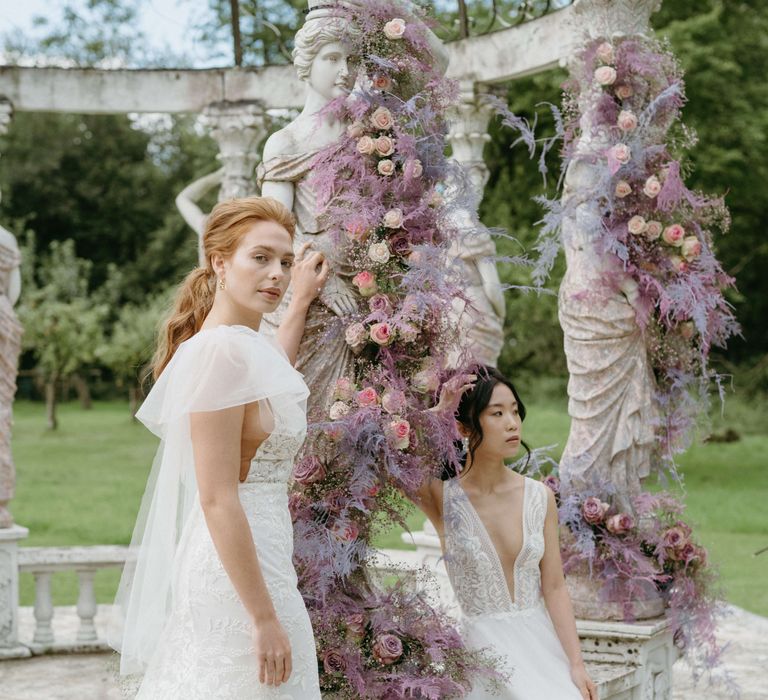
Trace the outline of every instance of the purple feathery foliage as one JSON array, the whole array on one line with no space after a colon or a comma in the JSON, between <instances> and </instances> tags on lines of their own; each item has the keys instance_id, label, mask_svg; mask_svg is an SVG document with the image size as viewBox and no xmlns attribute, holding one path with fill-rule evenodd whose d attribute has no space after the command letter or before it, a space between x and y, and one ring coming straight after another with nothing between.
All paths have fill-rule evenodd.
<instances>
[{"instance_id":1,"label":"purple feathery foliage","mask_svg":"<svg viewBox=\"0 0 768 700\"><path fill-rule=\"evenodd\" d=\"M618 263L605 277L607 287L617 291L627 276L637 285L638 297L633 303L657 383L657 402L662 410L655 466L659 469L674 467L674 455L687 445L708 404L706 388L714 382L719 387L723 385L708 363L711 346L721 347L740 330L724 294L735 282L723 271L713 252L713 231L727 229L729 218L723 201L687 189L670 130L678 123L686 99L681 69L671 52L649 37L630 36L611 40L597 39L584 48L565 87L563 174L571 165L588 165L589 174L561 200L538 198L545 211L540 223L534 281L543 285L562 243L563 221L574 221L578 205L600 202L600 222L593 233L596 252ZM678 144L684 146L691 142L689 137Z\"/></svg>"},{"instance_id":2,"label":"purple feathery foliage","mask_svg":"<svg viewBox=\"0 0 768 700\"><path fill-rule=\"evenodd\" d=\"M567 491L562 487L555 467L546 476L540 472L539 477L555 494L561 528L561 553L566 574L587 570L593 579L601 582L601 600L620 605L626 620L633 620L634 602L659 596L663 598L676 645L683 650L696 680L705 675L711 684L718 684L737 697L739 688L721 665L723 647L717 640L717 620L723 615L724 606L717 582L717 573L708 560L707 550L695 541L692 529L683 519L685 506L678 498L667 492L641 493L633 500L634 516L620 512L608 502L616 489L612 484L600 482L578 492Z\"/></svg>"},{"instance_id":3,"label":"purple feathery foliage","mask_svg":"<svg viewBox=\"0 0 768 700\"><path fill-rule=\"evenodd\" d=\"M442 698L466 696L475 678L495 678L495 658L466 649L453 623L405 580L384 587L371 570L375 551L370 544L378 529L394 522L405 525L403 494L415 499L423 482L445 462L455 461L456 426L450 415L427 410L437 402L441 384L450 378L443 352L454 344L456 331L447 320L454 299L464 297L449 252L459 232L451 212L466 200L461 195L446 203L441 182L450 180L461 190L462 176L444 157L447 123L443 115L457 95L456 86L444 78L431 54L423 23L409 13L396 22L390 1L366 0L336 9L355 30L349 32L350 52L359 58L358 86L349 96L328 105L323 113L349 123L345 135L316 154L309 177L325 227L335 244L334 261L351 274L359 309L332 329L343 335L357 357L355 375L337 381L330 413L309 425L307 448L293 470L296 483L290 502L295 532L295 559L299 582L315 631L322 691L342 700L357 698Z\"/></svg>"}]
</instances>

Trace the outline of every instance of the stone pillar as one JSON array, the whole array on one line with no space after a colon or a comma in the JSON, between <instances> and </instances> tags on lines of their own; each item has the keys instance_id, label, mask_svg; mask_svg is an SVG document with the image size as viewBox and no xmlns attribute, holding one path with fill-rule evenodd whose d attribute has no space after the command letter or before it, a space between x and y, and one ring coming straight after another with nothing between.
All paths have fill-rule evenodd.
<instances>
[{"instance_id":1,"label":"stone pillar","mask_svg":"<svg viewBox=\"0 0 768 700\"><path fill-rule=\"evenodd\" d=\"M219 195L219 201L256 194L254 169L259 158L258 143L266 133L266 115L262 103L258 101L248 101L228 102L224 101L210 104L204 109L203 118L220 150L218 157L225 169Z\"/></svg>"},{"instance_id":2,"label":"stone pillar","mask_svg":"<svg viewBox=\"0 0 768 700\"><path fill-rule=\"evenodd\" d=\"M483 151L486 143L490 141L488 126L493 110L489 106L481 104L474 82L470 80L463 80L460 84L460 92L459 103L450 110L449 117L451 123L448 136L448 140L452 148L452 158L461 164L466 170L479 196L478 202L482 198L483 190L488 180L489 172L483 158Z\"/></svg>"},{"instance_id":3,"label":"stone pillar","mask_svg":"<svg viewBox=\"0 0 768 700\"><path fill-rule=\"evenodd\" d=\"M448 223L456 230L457 237L450 252L458 266L457 270L465 282L464 293L470 303L455 298L452 309L452 322L460 329L458 343L448 354L448 365L453 366L464 365L468 359L467 351L473 361L495 366L503 345L503 325L505 313L505 301L495 264L496 250L494 242L488 230L479 219L477 211L489 173L483 158L484 145L491 139L486 129L494 110L481 102L473 80L462 81L459 102L449 112L450 126L448 140L452 147L452 158L463 166L473 187L475 197L467 199L461 183L448 188L449 199L460 196L467 204L449 207Z\"/></svg>"}]
</instances>

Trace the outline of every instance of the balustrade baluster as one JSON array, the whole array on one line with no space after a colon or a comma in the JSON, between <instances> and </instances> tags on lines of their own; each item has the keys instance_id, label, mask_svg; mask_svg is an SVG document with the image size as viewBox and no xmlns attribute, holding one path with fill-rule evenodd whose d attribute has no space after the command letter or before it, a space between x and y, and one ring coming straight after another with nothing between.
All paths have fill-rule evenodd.
<instances>
[{"instance_id":1,"label":"balustrade baluster","mask_svg":"<svg viewBox=\"0 0 768 700\"><path fill-rule=\"evenodd\" d=\"M52 644L54 641L54 635L52 627L52 622L54 611L52 599L50 583L52 574L48 571L34 571L33 574L35 582L35 593L34 616L36 621L36 625L32 643L39 644Z\"/></svg>"},{"instance_id":2,"label":"balustrade baluster","mask_svg":"<svg viewBox=\"0 0 768 700\"><path fill-rule=\"evenodd\" d=\"M80 570L77 570L79 582L79 593L77 605L77 612L80 619L80 625L77 634L76 640L79 642L89 642L98 640L94 620L97 610L97 606L94 588L94 577L97 569Z\"/></svg>"}]
</instances>

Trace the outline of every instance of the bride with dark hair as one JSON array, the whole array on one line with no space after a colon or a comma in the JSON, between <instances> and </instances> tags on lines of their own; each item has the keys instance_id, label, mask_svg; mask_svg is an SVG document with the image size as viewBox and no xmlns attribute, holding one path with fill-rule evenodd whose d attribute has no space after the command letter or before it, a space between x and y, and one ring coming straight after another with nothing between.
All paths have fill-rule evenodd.
<instances>
[{"instance_id":1,"label":"bride with dark hair","mask_svg":"<svg viewBox=\"0 0 768 700\"><path fill-rule=\"evenodd\" d=\"M527 412L513 383L492 367L483 367L474 375L466 375L446 384L435 410L440 412L457 403L456 423L466 445L466 461L460 472L444 472L444 479L429 479L420 489L418 505L434 525L440 537L447 571L462 613L462 626L466 645L473 649L488 648L503 658L510 676L500 695L494 689L477 687L467 696L472 700L501 697L510 700L597 700L596 686L585 671L571 603L565 584L558 540L558 515L553 493L544 484L510 470L505 461L516 456L522 443L522 424Z\"/></svg>"}]
</instances>

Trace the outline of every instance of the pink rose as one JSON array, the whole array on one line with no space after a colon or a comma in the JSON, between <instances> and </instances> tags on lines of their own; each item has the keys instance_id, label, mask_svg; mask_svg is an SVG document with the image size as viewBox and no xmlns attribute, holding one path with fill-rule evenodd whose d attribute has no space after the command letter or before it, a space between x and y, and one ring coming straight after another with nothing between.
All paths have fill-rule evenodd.
<instances>
[{"instance_id":1,"label":"pink rose","mask_svg":"<svg viewBox=\"0 0 768 700\"><path fill-rule=\"evenodd\" d=\"M390 258L391 254L388 245L386 241L380 241L370 245L368 249L368 256L374 263L385 264Z\"/></svg>"},{"instance_id":2,"label":"pink rose","mask_svg":"<svg viewBox=\"0 0 768 700\"><path fill-rule=\"evenodd\" d=\"M662 536L662 544L668 549L680 551L688 542L687 537L682 529L676 526L668 529Z\"/></svg>"},{"instance_id":3,"label":"pink rose","mask_svg":"<svg viewBox=\"0 0 768 700\"><path fill-rule=\"evenodd\" d=\"M670 264L674 271L681 273L687 271L688 265L686 261L681 257L677 255L671 255L669 259Z\"/></svg>"},{"instance_id":4,"label":"pink rose","mask_svg":"<svg viewBox=\"0 0 768 700\"><path fill-rule=\"evenodd\" d=\"M617 73L613 67L609 66L602 66L594 71L594 77L598 84L605 86L611 85L616 81Z\"/></svg>"},{"instance_id":5,"label":"pink rose","mask_svg":"<svg viewBox=\"0 0 768 700\"><path fill-rule=\"evenodd\" d=\"M389 237L389 246L393 253L402 257L407 256L411 250L411 246L410 235L405 231L401 230Z\"/></svg>"},{"instance_id":6,"label":"pink rose","mask_svg":"<svg viewBox=\"0 0 768 700\"><path fill-rule=\"evenodd\" d=\"M348 236L353 239L361 242L365 240L369 233L365 223L360 220L356 220L347 223L345 227Z\"/></svg>"},{"instance_id":7,"label":"pink rose","mask_svg":"<svg viewBox=\"0 0 768 700\"><path fill-rule=\"evenodd\" d=\"M340 652L335 649L331 649L324 654L323 661L323 666L326 673L331 674L343 674L346 669L346 661Z\"/></svg>"},{"instance_id":8,"label":"pink rose","mask_svg":"<svg viewBox=\"0 0 768 700\"><path fill-rule=\"evenodd\" d=\"M365 297L370 297L378 291L375 276L372 272L365 270L360 272L353 278L352 282L358 289L361 295Z\"/></svg>"},{"instance_id":9,"label":"pink rose","mask_svg":"<svg viewBox=\"0 0 768 700\"><path fill-rule=\"evenodd\" d=\"M371 123L376 129L384 131L389 130L393 125L394 121L391 112L385 107L378 107L371 116Z\"/></svg>"},{"instance_id":10,"label":"pink rose","mask_svg":"<svg viewBox=\"0 0 768 700\"><path fill-rule=\"evenodd\" d=\"M356 393L356 403L362 408L365 408L377 405L379 398L376 390L372 387L367 387Z\"/></svg>"},{"instance_id":11,"label":"pink rose","mask_svg":"<svg viewBox=\"0 0 768 700\"><path fill-rule=\"evenodd\" d=\"M632 189L628 182L624 180L619 180L615 187L615 195L620 198L624 198L632 192Z\"/></svg>"},{"instance_id":12,"label":"pink rose","mask_svg":"<svg viewBox=\"0 0 768 700\"><path fill-rule=\"evenodd\" d=\"M613 534L622 534L628 532L634 525L634 519L628 514L624 513L620 513L615 515L608 517L606 521L606 529Z\"/></svg>"},{"instance_id":13,"label":"pink rose","mask_svg":"<svg viewBox=\"0 0 768 700\"><path fill-rule=\"evenodd\" d=\"M388 316L391 315L393 309L389 298L384 294L379 293L369 299L369 307L372 312L379 312Z\"/></svg>"},{"instance_id":14,"label":"pink rose","mask_svg":"<svg viewBox=\"0 0 768 700\"><path fill-rule=\"evenodd\" d=\"M656 197L661 190L662 186L658 178L654 174L653 176L648 177L645 183L643 188L643 192L647 197L652 198Z\"/></svg>"},{"instance_id":15,"label":"pink rose","mask_svg":"<svg viewBox=\"0 0 768 700\"><path fill-rule=\"evenodd\" d=\"M404 170L406 177L414 179L420 178L423 173L423 167L421 161L417 159L410 159L406 162Z\"/></svg>"},{"instance_id":16,"label":"pink rose","mask_svg":"<svg viewBox=\"0 0 768 700\"><path fill-rule=\"evenodd\" d=\"M543 479L542 483L550 489L553 493L558 494L560 493L560 481L558 477L550 474Z\"/></svg>"},{"instance_id":17,"label":"pink rose","mask_svg":"<svg viewBox=\"0 0 768 700\"><path fill-rule=\"evenodd\" d=\"M614 51L612 45L608 42L603 42L598 46L596 51L596 55L599 60L604 63L612 63L614 60Z\"/></svg>"},{"instance_id":18,"label":"pink rose","mask_svg":"<svg viewBox=\"0 0 768 700\"><path fill-rule=\"evenodd\" d=\"M702 249L701 243L696 236L691 235L684 238L681 249L682 255L686 260L690 261L700 256Z\"/></svg>"},{"instance_id":19,"label":"pink rose","mask_svg":"<svg viewBox=\"0 0 768 700\"><path fill-rule=\"evenodd\" d=\"M582 505L582 514L585 520L590 524L596 525L602 522L609 508L609 504L602 502L598 497L588 497Z\"/></svg>"},{"instance_id":20,"label":"pink rose","mask_svg":"<svg viewBox=\"0 0 768 700\"><path fill-rule=\"evenodd\" d=\"M658 221L652 220L647 223L645 231L646 238L649 240L657 240L660 236L662 232L663 228L662 224Z\"/></svg>"},{"instance_id":21,"label":"pink rose","mask_svg":"<svg viewBox=\"0 0 768 700\"><path fill-rule=\"evenodd\" d=\"M402 642L396 635L390 634L382 634L377 637L372 646L372 652L375 659L380 663L384 665L389 665L395 662L402 656L403 650Z\"/></svg>"},{"instance_id":22,"label":"pink rose","mask_svg":"<svg viewBox=\"0 0 768 700\"><path fill-rule=\"evenodd\" d=\"M389 136L383 135L375 139L375 147L379 156L390 156L394 151L394 141Z\"/></svg>"},{"instance_id":23,"label":"pink rose","mask_svg":"<svg viewBox=\"0 0 768 700\"><path fill-rule=\"evenodd\" d=\"M669 245L679 247L683 245L683 241L685 237L685 230L680 224L673 224L666 227L662 234L662 240Z\"/></svg>"},{"instance_id":24,"label":"pink rose","mask_svg":"<svg viewBox=\"0 0 768 700\"><path fill-rule=\"evenodd\" d=\"M403 212L399 207L386 212L383 219L384 226L388 228L397 229L401 227L403 222Z\"/></svg>"},{"instance_id":25,"label":"pink rose","mask_svg":"<svg viewBox=\"0 0 768 700\"><path fill-rule=\"evenodd\" d=\"M631 86L624 84L618 85L615 89L616 95L621 99L627 99L633 95L633 90Z\"/></svg>"},{"instance_id":26,"label":"pink rose","mask_svg":"<svg viewBox=\"0 0 768 700\"><path fill-rule=\"evenodd\" d=\"M332 405L329 410L329 417L333 420L338 420L343 417L349 414L350 410L350 406L344 402L340 401L335 401Z\"/></svg>"},{"instance_id":27,"label":"pink rose","mask_svg":"<svg viewBox=\"0 0 768 700\"><path fill-rule=\"evenodd\" d=\"M311 484L322 480L326 475L326 470L324 464L315 456L310 456L302 459L295 464L294 469L294 479L299 483L305 485Z\"/></svg>"},{"instance_id":28,"label":"pink rose","mask_svg":"<svg viewBox=\"0 0 768 700\"><path fill-rule=\"evenodd\" d=\"M346 377L340 377L335 383L332 398L333 400L348 401L352 399L355 393L355 386L353 382ZM360 324L363 329L365 328Z\"/></svg>"},{"instance_id":29,"label":"pink rose","mask_svg":"<svg viewBox=\"0 0 768 700\"><path fill-rule=\"evenodd\" d=\"M412 383L414 390L423 393L434 393L439 388L440 382L438 373L432 369L423 369L412 376Z\"/></svg>"},{"instance_id":30,"label":"pink rose","mask_svg":"<svg viewBox=\"0 0 768 700\"><path fill-rule=\"evenodd\" d=\"M681 336L686 340L691 340L694 336L696 332L696 327L694 322L689 320L684 322L679 325L678 329Z\"/></svg>"},{"instance_id":31,"label":"pink rose","mask_svg":"<svg viewBox=\"0 0 768 700\"><path fill-rule=\"evenodd\" d=\"M415 324L408 322L404 322L398 325L398 334L406 343L410 343L414 342L420 333L420 329Z\"/></svg>"},{"instance_id":32,"label":"pink rose","mask_svg":"<svg viewBox=\"0 0 768 700\"><path fill-rule=\"evenodd\" d=\"M382 406L387 413L392 414L399 414L406 408L406 397L403 391L399 390L391 389L384 392L382 399Z\"/></svg>"},{"instance_id":33,"label":"pink rose","mask_svg":"<svg viewBox=\"0 0 768 700\"><path fill-rule=\"evenodd\" d=\"M356 322L347 327L345 334L345 339L348 345L354 348L361 346L367 341L368 336L368 332L366 328L362 323Z\"/></svg>"},{"instance_id":34,"label":"pink rose","mask_svg":"<svg viewBox=\"0 0 768 700\"><path fill-rule=\"evenodd\" d=\"M397 449L406 449L410 443L410 425L408 421L404 419L394 419L386 427L385 432L392 445Z\"/></svg>"},{"instance_id":35,"label":"pink rose","mask_svg":"<svg viewBox=\"0 0 768 700\"><path fill-rule=\"evenodd\" d=\"M377 169L380 175L386 176L390 176L394 174L395 170L395 165L393 161L389 159L383 159L378 162Z\"/></svg>"},{"instance_id":36,"label":"pink rose","mask_svg":"<svg viewBox=\"0 0 768 700\"><path fill-rule=\"evenodd\" d=\"M630 132L637 128L638 124L638 120L635 114L628 110L622 110L619 114L617 122L620 129L625 132Z\"/></svg>"},{"instance_id":37,"label":"pink rose","mask_svg":"<svg viewBox=\"0 0 768 700\"><path fill-rule=\"evenodd\" d=\"M343 542L351 542L357 539L359 535L359 529L357 524L353 521L338 521L337 519L332 528L332 533L337 539Z\"/></svg>"},{"instance_id":38,"label":"pink rose","mask_svg":"<svg viewBox=\"0 0 768 700\"><path fill-rule=\"evenodd\" d=\"M430 194L428 202L428 206L434 208L438 207L442 205L444 201L442 196L437 190L433 190Z\"/></svg>"},{"instance_id":39,"label":"pink rose","mask_svg":"<svg viewBox=\"0 0 768 700\"><path fill-rule=\"evenodd\" d=\"M385 346L391 343L394 339L394 334L391 326L388 322L374 323L370 329L370 338L377 344L381 346Z\"/></svg>"},{"instance_id":40,"label":"pink rose","mask_svg":"<svg viewBox=\"0 0 768 700\"><path fill-rule=\"evenodd\" d=\"M367 136L363 136L358 139L356 148L359 153L363 155L370 155L374 153L375 147L375 142L371 137Z\"/></svg>"},{"instance_id":41,"label":"pink rose","mask_svg":"<svg viewBox=\"0 0 768 700\"><path fill-rule=\"evenodd\" d=\"M348 635L354 639L360 639L365 636L366 627L365 616L361 613L353 613L347 615L345 619Z\"/></svg>"},{"instance_id":42,"label":"pink rose","mask_svg":"<svg viewBox=\"0 0 768 700\"><path fill-rule=\"evenodd\" d=\"M635 235L642 234L645 230L647 226L645 219L641 216L635 214L628 222L628 229L630 233Z\"/></svg>"},{"instance_id":43,"label":"pink rose","mask_svg":"<svg viewBox=\"0 0 768 700\"><path fill-rule=\"evenodd\" d=\"M684 561L686 565L689 565L698 558L699 548L692 543L688 541L682 548L680 552L680 558Z\"/></svg>"},{"instance_id":44,"label":"pink rose","mask_svg":"<svg viewBox=\"0 0 768 700\"><path fill-rule=\"evenodd\" d=\"M386 37L391 40L398 40L402 38L405 32L406 24L404 20L400 18L394 18L386 23L383 30Z\"/></svg>"},{"instance_id":45,"label":"pink rose","mask_svg":"<svg viewBox=\"0 0 768 700\"><path fill-rule=\"evenodd\" d=\"M620 163L624 164L628 163L631 159L631 150L626 144L620 143L611 148L611 153L614 159Z\"/></svg>"},{"instance_id":46,"label":"pink rose","mask_svg":"<svg viewBox=\"0 0 768 700\"><path fill-rule=\"evenodd\" d=\"M374 88L380 90L387 91L391 89L392 83L391 79L387 75L383 74L377 74L373 79L372 83Z\"/></svg>"},{"instance_id":47,"label":"pink rose","mask_svg":"<svg viewBox=\"0 0 768 700\"><path fill-rule=\"evenodd\" d=\"M346 130L349 137L358 139L363 136L365 132L363 124L359 121L356 121L349 125L348 125Z\"/></svg>"}]
</instances>

